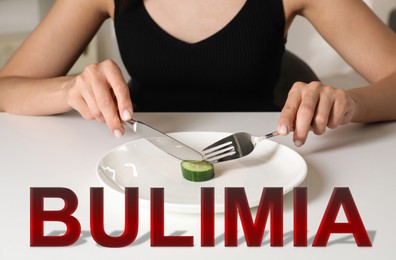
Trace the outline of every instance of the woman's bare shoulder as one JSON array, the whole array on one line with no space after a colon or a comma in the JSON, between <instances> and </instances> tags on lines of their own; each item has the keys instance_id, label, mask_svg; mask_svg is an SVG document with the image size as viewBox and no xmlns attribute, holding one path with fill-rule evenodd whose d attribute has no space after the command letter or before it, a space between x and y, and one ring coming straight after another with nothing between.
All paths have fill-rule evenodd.
<instances>
[{"instance_id":1,"label":"woman's bare shoulder","mask_svg":"<svg viewBox=\"0 0 396 260\"><path fill-rule=\"evenodd\" d=\"M108 17L112 17L114 12L115 0L76 0L78 1L72 0L62 0L63 1L70 2L70 5L76 5L76 8L83 9L90 12L96 12Z\"/></svg>"},{"instance_id":2,"label":"woman's bare shoulder","mask_svg":"<svg viewBox=\"0 0 396 260\"><path fill-rule=\"evenodd\" d=\"M102 13L102 14L106 14L107 16L112 18L113 16L115 4L115 0L79 0L82 6L83 5L87 6L91 6L91 8L96 10Z\"/></svg>"},{"instance_id":3,"label":"woman's bare shoulder","mask_svg":"<svg viewBox=\"0 0 396 260\"><path fill-rule=\"evenodd\" d=\"M109 16L109 17L113 18L115 5L115 0L99 0L97 1L100 8L106 12ZM96 2L96 0L92 0L90 1Z\"/></svg>"}]
</instances>

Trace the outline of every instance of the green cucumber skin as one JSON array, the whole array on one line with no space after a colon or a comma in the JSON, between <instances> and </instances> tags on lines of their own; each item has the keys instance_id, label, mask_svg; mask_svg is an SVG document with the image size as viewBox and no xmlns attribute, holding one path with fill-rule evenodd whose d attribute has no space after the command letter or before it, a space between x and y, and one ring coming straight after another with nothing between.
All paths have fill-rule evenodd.
<instances>
[{"instance_id":1,"label":"green cucumber skin","mask_svg":"<svg viewBox=\"0 0 396 260\"><path fill-rule=\"evenodd\" d=\"M197 182L207 181L213 178L214 176L214 165L206 161L196 161L186 160L181 162L182 173L184 178L190 181Z\"/></svg>"}]
</instances>

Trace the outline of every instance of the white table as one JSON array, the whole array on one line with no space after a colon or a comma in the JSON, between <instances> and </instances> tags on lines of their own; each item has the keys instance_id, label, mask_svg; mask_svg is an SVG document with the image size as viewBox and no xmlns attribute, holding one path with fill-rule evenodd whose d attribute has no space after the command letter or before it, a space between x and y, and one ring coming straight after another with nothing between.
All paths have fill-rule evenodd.
<instances>
[{"instance_id":1,"label":"white table","mask_svg":"<svg viewBox=\"0 0 396 260\"><path fill-rule=\"evenodd\" d=\"M98 162L110 149L137 138L129 132L121 139L114 138L105 125L94 121L85 121L76 113L71 112L63 115L43 117L28 117L0 113L0 206L0 259L83 259L87 257L94 259L175 259L183 257L191 259L392 259L396 256L394 241L396 230L396 207L394 201L396 197L396 123L383 123L367 125L351 124L329 131L323 136L310 135L306 144L299 149L294 146L290 137L278 137L273 140L289 147L301 154L308 164L308 175L300 186L308 188L308 247L293 247L293 197L291 192L284 196L284 247L273 247L269 245L269 223L267 223L262 247L248 247L240 229L240 244L236 247L224 247L224 214L217 214L215 231L216 243L214 247L200 247L200 215L165 213L165 235L177 235L194 236L195 247L151 247L149 236L150 227L149 208L139 207L139 233L136 241L129 246L121 248L108 248L97 245L90 234L89 217L89 193L91 187L103 187L94 170ZM73 214L81 222L82 236L73 246L61 247L30 247L30 187L65 187L72 190L79 199L78 210ZM279 113L136 113L137 118L166 132L193 131L216 131L227 132L246 131L256 134L270 133L276 126ZM372 243L373 247L358 247L350 234L333 234L326 247L312 247L312 242L334 187L349 187ZM106 230L110 233L123 230L124 216L124 198L122 194L104 186ZM58 223L47 223L45 227L46 234L53 234L65 227ZM59 200L46 199L45 204L53 210L63 206ZM341 209L339 218L345 218Z\"/></svg>"}]
</instances>

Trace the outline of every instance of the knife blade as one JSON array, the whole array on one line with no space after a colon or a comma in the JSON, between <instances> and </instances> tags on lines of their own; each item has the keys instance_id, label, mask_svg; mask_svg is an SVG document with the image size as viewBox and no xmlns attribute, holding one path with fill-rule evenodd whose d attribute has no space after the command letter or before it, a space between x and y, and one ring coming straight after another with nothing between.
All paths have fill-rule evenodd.
<instances>
[{"instance_id":1,"label":"knife blade","mask_svg":"<svg viewBox=\"0 0 396 260\"><path fill-rule=\"evenodd\" d=\"M124 121L124 123L127 127L133 130L136 134L140 135L148 141L157 147L169 154L181 160L203 160L202 154L189 146L166 134L156 129L155 128L140 121L134 120Z\"/></svg>"}]
</instances>

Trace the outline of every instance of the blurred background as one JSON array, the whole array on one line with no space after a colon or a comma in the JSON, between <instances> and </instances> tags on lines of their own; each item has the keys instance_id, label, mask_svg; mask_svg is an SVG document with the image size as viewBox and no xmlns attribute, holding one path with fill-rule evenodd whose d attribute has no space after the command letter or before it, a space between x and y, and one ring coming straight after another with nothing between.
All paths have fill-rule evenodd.
<instances>
[{"instance_id":1,"label":"blurred background","mask_svg":"<svg viewBox=\"0 0 396 260\"><path fill-rule=\"evenodd\" d=\"M355 73L352 69L321 37L305 19L297 17L290 29L288 37L287 48L294 53L307 62L323 82L335 87L346 88L354 86L360 86L366 84L365 80ZM51 7L55 0L0 0L0 66L1 68L30 31L34 29ZM110 20L104 23L99 32L75 65L70 72L70 74L76 74L82 71L85 66L91 63L96 63L105 59L112 59L118 63L123 71L125 79L129 80L130 78L123 65L119 54L112 21ZM396 9L396 0L364 0L380 18L385 24L395 23L396 16L391 16L391 11Z\"/></svg>"}]
</instances>

